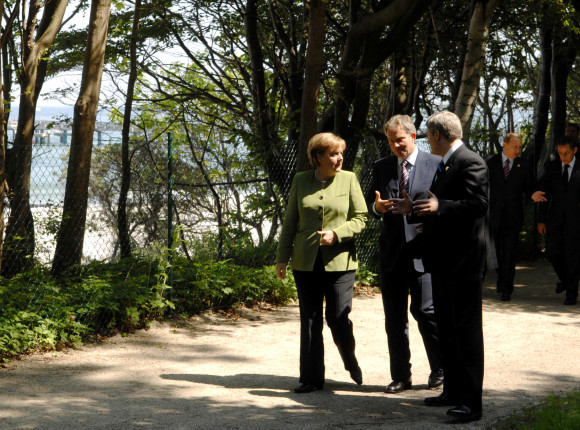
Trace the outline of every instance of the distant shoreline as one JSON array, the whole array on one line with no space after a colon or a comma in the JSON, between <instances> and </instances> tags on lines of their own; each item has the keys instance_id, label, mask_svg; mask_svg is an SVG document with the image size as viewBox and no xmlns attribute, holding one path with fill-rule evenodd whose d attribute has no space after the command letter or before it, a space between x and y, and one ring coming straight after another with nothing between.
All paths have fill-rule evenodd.
<instances>
[{"instance_id":1,"label":"distant shoreline","mask_svg":"<svg viewBox=\"0 0 580 430\"><path fill-rule=\"evenodd\" d=\"M63 106L41 105L37 107L35 119L38 121L49 121L53 120L57 117L62 116L66 116L72 118L74 115L74 106ZM11 110L9 120L18 120L18 115L19 105L14 104L11 106ZM97 121L103 122L107 122L109 120L106 114L97 114Z\"/></svg>"}]
</instances>

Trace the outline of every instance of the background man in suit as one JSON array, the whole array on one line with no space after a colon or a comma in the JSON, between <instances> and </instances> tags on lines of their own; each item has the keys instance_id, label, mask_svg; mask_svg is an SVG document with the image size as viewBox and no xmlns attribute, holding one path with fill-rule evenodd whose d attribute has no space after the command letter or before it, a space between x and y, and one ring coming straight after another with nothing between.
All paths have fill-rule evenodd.
<instances>
[{"instance_id":1,"label":"background man in suit","mask_svg":"<svg viewBox=\"0 0 580 430\"><path fill-rule=\"evenodd\" d=\"M409 225L403 215L390 213L390 200L402 197L403 191L413 198L424 198L441 158L418 150L415 144L416 130L411 118L406 115L395 115L385 124L384 129L391 149L394 155L376 161L373 165L372 181L366 197L369 213L382 220L379 247L380 283L385 315L385 324L388 341L392 382L386 388L386 393L397 393L410 388L412 384L408 328L408 297L410 291L411 299L410 311L417 322L424 344L431 370L427 386L432 389L443 385L443 375L440 350L434 314L430 274L425 272L421 259L414 258L412 248L419 233L414 225Z\"/></svg>"},{"instance_id":2,"label":"background man in suit","mask_svg":"<svg viewBox=\"0 0 580 430\"><path fill-rule=\"evenodd\" d=\"M580 131L580 125L577 124L573 122L568 122L566 128L565 135L572 137L575 141L577 144Z\"/></svg>"},{"instance_id":3,"label":"background man in suit","mask_svg":"<svg viewBox=\"0 0 580 430\"><path fill-rule=\"evenodd\" d=\"M502 153L494 155L487 160L489 172L490 200L490 217L489 224L492 236L494 240L498 266L497 271L497 290L501 295L501 301L509 301L514 288L515 269L519 240L519 234L522 228L523 218L523 195L527 193L528 197L531 193L532 179L531 165L525 160L519 157L522 146L521 138L515 133L508 133L504 138Z\"/></svg>"},{"instance_id":4,"label":"background man in suit","mask_svg":"<svg viewBox=\"0 0 580 430\"><path fill-rule=\"evenodd\" d=\"M428 193L429 198L415 201L412 207L413 214L423 219L424 261L425 268L432 276L434 302L437 325L443 358L444 388L441 396L425 398L425 404L432 406L456 405L446 413L451 416L454 422L468 422L480 419L482 415L483 353L482 308L482 281L486 260L486 217L488 206L488 175L486 163L481 157L468 149L462 142L462 128L459 118L451 112L440 112L429 117L427 121L427 137L433 153L444 157Z\"/></svg>"},{"instance_id":5,"label":"background man in suit","mask_svg":"<svg viewBox=\"0 0 580 430\"><path fill-rule=\"evenodd\" d=\"M541 202L538 230L542 235L547 233L546 246L546 252L559 279L556 289L557 294L566 291L565 305L575 305L577 301L580 272L580 166L575 156L577 149L576 141L571 136L562 136L555 142L561 162L553 162L548 164L540 189L532 195L532 199L537 202Z\"/></svg>"}]
</instances>

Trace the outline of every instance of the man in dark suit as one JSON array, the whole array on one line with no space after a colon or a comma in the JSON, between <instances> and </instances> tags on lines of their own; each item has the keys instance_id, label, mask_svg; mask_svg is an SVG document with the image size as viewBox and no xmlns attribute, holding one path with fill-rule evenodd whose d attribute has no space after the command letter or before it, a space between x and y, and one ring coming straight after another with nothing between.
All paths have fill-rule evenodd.
<instances>
[{"instance_id":1,"label":"man in dark suit","mask_svg":"<svg viewBox=\"0 0 580 430\"><path fill-rule=\"evenodd\" d=\"M429 198L415 201L412 207L412 215L423 220L424 262L425 268L432 276L434 302L437 325L443 358L444 386L441 396L425 398L425 404L432 406L456 406L446 412L454 422L468 422L480 419L482 415L483 353L482 308L482 280L486 262L486 217L488 206L488 176L487 167L484 160L465 146L462 141L462 128L459 118L451 112L440 112L429 117L427 121L427 137L433 153L444 157L428 192Z\"/></svg>"},{"instance_id":2,"label":"man in dark suit","mask_svg":"<svg viewBox=\"0 0 580 430\"><path fill-rule=\"evenodd\" d=\"M546 245L546 252L559 279L556 290L557 294L566 291L565 305L575 305L577 302L580 271L580 166L575 155L577 151L576 141L571 136L563 136L556 140L556 145L560 160L548 164L539 190L532 195L532 199L537 202L541 202L538 227L538 231L543 235L547 234Z\"/></svg>"},{"instance_id":3,"label":"man in dark suit","mask_svg":"<svg viewBox=\"0 0 580 430\"><path fill-rule=\"evenodd\" d=\"M565 135L572 137L575 141L577 144L580 131L580 126L576 123L572 122L568 122L566 128Z\"/></svg>"},{"instance_id":4,"label":"man in dark suit","mask_svg":"<svg viewBox=\"0 0 580 430\"><path fill-rule=\"evenodd\" d=\"M418 150L415 144L416 130L411 118L406 115L395 115L385 124L384 129L393 155L377 161L373 164L372 181L366 197L369 213L382 220L379 243L380 283L385 315L385 324L388 341L392 382L386 388L385 393L397 393L412 387L409 340L408 299L410 291L411 299L410 311L417 322L426 351L431 371L428 381L428 388L433 389L443 385L442 362L434 313L430 273L425 272L422 261L414 257L412 249L419 233L414 225L409 225L403 215L389 212L390 200L401 198L404 192L414 199L424 198L441 158Z\"/></svg>"},{"instance_id":5,"label":"man in dark suit","mask_svg":"<svg viewBox=\"0 0 580 430\"><path fill-rule=\"evenodd\" d=\"M522 146L521 138L515 133L507 133L503 140L503 153L494 155L487 160L489 175L490 199L489 225L494 242L498 266L497 271L497 290L501 295L501 301L510 301L514 288L515 268L519 242L519 234L522 228L523 220L523 195L531 195L532 179L531 165L519 156Z\"/></svg>"}]
</instances>

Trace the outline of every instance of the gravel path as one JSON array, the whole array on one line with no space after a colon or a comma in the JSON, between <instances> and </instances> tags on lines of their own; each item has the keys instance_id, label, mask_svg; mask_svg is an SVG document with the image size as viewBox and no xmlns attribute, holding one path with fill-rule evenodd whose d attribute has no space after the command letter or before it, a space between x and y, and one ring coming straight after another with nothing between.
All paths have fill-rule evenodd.
<instances>
[{"instance_id":1,"label":"gravel path","mask_svg":"<svg viewBox=\"0 0 580 430\"><path fill-rule=\"evenodd\" d=\"M296 395L291 389L298 385L298 307L294 305L275 310L240 310L238 319L229 319L219 314L209 314L180 322L154 323L150 330L127 336L116 336L98 345L85 346L80 349L26 357L0 370L0 429L268 429L277 428L300 429L434 429L447 427L446 408L424 407L423 399L439 392L426 390L429 369L415 322L411 323L414 388L399 395L385 395L382 390L389 383L388 356L381 299L378 295L356 296L352 315L357 343L357 353L364 376L364 386L355 386L343 368L329 332L325 326L327 380L324 391ZM497 420L538 402L549 393L562 394L580 389L580 306L563 306L564 296L554 294L555 277L548 262L537 262L519 267L512 302L498 302L493 279L486 280L484 295L484 329L486 356L484 391L484 419L460 428L491 428Z\"/></svg>"}]
</instances>

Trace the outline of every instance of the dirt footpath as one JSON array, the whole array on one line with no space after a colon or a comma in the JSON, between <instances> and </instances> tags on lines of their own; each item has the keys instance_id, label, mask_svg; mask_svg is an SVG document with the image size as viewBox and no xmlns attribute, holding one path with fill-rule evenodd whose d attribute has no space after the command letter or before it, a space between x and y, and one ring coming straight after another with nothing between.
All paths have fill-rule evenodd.
<instances>
[{"instance_id":1,"label":"dirt footpath","mask_svg":"<svg viewBox=\"0 0 580 430\"><path fill-rule=\"evenodd\" d=\"M31 356L0 369L0 429L270 429L277 428L300 429L430 429L447 427L446 408L425 407L422 400L439 392L426 390L429 369L415 322L411 322L413 389L398 395L385 395L382 390L390 381L384 320L380 295L356 297L352 314L357 344L357 353L364 376L364 386L355 385L344 370L329 331L325 326L327 380L324 391L297 395L291 391L297 385L299 326L297 305L275 310L243 311L237 321L214 314L198 317L187 322L154 324L150 329L126 337L116 336L99 345L86 346L79 350ZM520 266L516 276L516 288L512 302L500 302L495 292L494 279L486 280L484 295L485 376L484 387L484 418L479 422L453 428L491 428L498 419L538 402L549 393L562 394L580 389L580 306L563 306L564 296L554 294L555 278L548 262Z\"/></svg>"}]
</instances>

